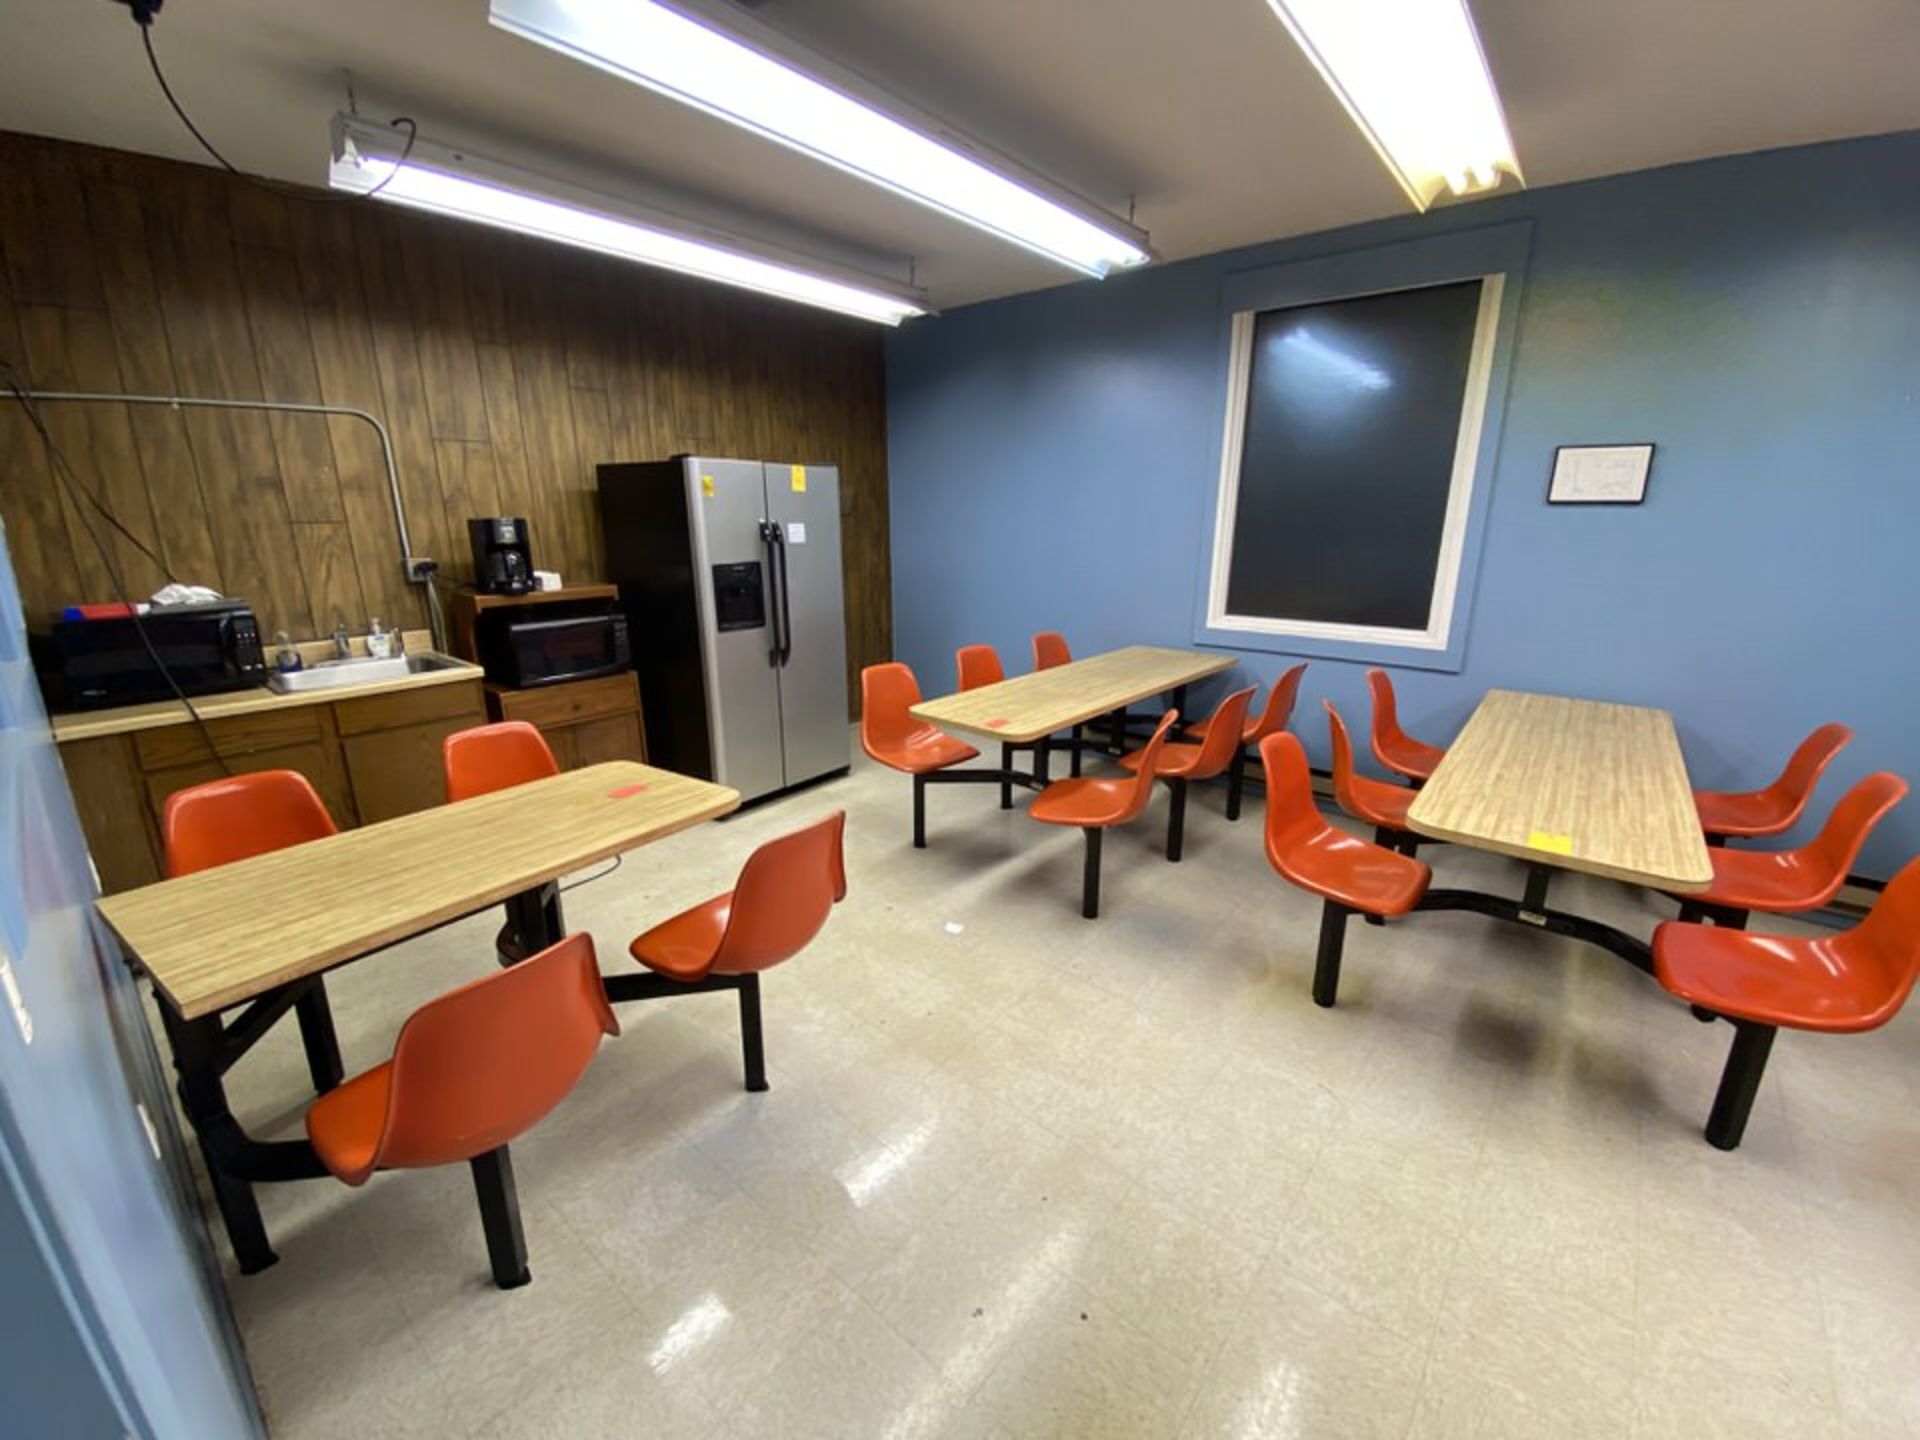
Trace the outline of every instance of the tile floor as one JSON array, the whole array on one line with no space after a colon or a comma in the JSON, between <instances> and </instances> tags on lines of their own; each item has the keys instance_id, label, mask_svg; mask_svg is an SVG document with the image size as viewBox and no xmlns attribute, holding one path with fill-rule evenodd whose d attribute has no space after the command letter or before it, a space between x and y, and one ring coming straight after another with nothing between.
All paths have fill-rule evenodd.
<instances>
[{"instance_id":1,"label":"tile floor","mask_svg":"<svg viewBox=\"0 0 1920 1440\"><path fill-rule=\"evenodd\" d=\"M731 996L632 1006L576 1094L515 1150L534 1284L512 1294L492 1290L466 1168L380 1175L361 1191L316 1181L262 1192L281 1263L229 1286L266 1412L278 1437L745 1437L1009 1440L1013 1437L1714 1437L1881 1440L1920 1438L1920 1007L1869 1037L1782 1036L1742 1151L1721 1155L1699 1137L1728 1040L1608 954L1464 914L1352 929L1341 1007L1323 1013L1307 998L1317 907L1266 870L1258 807L1229 827L1215 793L1196 798L1182 865L1160 858L1165 801L1107 847L1106 915L1079 918L1080 839L995 810L988 789L933 790L930 850L910 850L906 780L863 765L851 778L643 850L566 901L612 971L641 926L724 887L753 843L838 804L848 808L850 895L811 950L765 982L771 1092L742 1093ZM412 1006L490 967L490 915L338 972L332 993L350 1071L382 1059ZM257 1130L297 1129L305 1074L290 1024L232 1075L237 1108ZM1644 931L1671 904L1622 886L1561 879L1556 902ZM1445 882L1518 890L1520 867L1495 856L1438 849Z\"/></svg>"}]
</instances>

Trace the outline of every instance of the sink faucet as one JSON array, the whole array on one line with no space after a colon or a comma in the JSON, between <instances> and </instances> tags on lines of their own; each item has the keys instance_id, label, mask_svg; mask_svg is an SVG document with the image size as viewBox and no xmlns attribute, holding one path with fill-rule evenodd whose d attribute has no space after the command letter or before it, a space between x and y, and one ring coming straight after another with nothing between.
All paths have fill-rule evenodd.
<instances>
[{"instance_id":1,"label":"sink faucet","mask_svg":"<svg viewBox=\"0 0 1920 1440\"><path fill-rule=\"evenodd\" d=\"M337 658L346 659L351 657L352 649L344 618L337 618L332 636Z\"/></svg>"}]
</instances>

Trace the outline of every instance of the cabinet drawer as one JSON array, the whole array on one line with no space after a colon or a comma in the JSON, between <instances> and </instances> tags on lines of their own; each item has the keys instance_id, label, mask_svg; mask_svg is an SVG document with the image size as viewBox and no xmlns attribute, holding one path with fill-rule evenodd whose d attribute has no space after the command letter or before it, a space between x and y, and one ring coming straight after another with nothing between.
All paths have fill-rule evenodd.
<instances>
[{"instance_id":1,"label":"cabinet drawer","mask_svg":"<svg viewBox=\"0 0 1920 1440\"><path fill-rule=\"evenodd\" d=\"M631 672L527 690L489 689L489 693L501 719L523 720L540 727L563 726L594 718L633 712L639 705L637 676Z\"/></svg>"},{"instance_id":2,"label":"cabinet drawer","mask_svg":"<svg viewBox=\"0 0 1920 1440\"><path fill-rule=\"evenodd\" d=\"M425 686L337 702L333 707L339 734L348 736L441 720L466 719L475 724L484 723L485 714L477 680Z\"/></svg>"},{"instance_id":3,"label":"cabinet drawer","mask_svg":"<svg viewBox=\"0 0 1920 1440\"><path fill-rule=\"evenodd\" d=\"M324 731L320 706L300 706L207 721L206 728L222 756L235 760L257 753L320 742ZM137 764L146 771L209 763L213 759L200 726L190 722L135 733L133 737Z\"/></svg>"}]
</instances>

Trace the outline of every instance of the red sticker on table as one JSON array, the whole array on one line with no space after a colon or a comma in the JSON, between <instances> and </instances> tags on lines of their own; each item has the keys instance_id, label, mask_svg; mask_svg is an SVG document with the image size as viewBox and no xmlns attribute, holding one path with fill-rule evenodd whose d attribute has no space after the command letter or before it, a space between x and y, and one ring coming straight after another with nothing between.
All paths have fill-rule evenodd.
<instances>
[{"instance_id":1,"label":"red sticker on table","mask_svg":"<svg viewBox=\"0 0 1920 1440\"><path fill-rule=\"evenodd\" d=\"M624 786L608 791L609 798L627 798L644 791L648 788L647 782L638 782Z\"/></svg>"},{"instance_id":2,"label":"red sticker on table","mask_svg":"<svg viewBox=\"0 0 1920 1440\"><path fill-rule=\"evenodd\" d=\"M996 729L1003 728L1010 722L1005 718L995 718L984 721L985 727Z\"/></svg>"}]
</instances>

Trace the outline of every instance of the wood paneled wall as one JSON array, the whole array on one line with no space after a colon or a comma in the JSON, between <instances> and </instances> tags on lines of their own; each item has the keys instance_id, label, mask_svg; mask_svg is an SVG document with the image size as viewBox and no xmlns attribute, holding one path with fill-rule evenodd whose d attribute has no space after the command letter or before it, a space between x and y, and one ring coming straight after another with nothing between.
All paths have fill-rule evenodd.
<instances>
[{"instance_id":1,"label":"wood paneled wall","mask_svg":"<svg viewBox=\"0 0 1920 1440\"><path fill-rule=\"evenodd\" d=\"M890 655L891 629L882 342L873 326L573 250L365 202L276 194L206 168L0 132L0 352L43 388L345 404L379 414L392 434L413 545L455 579L471 573L465 519L494 513L529 517L536 563L575 580L604 578L592 474L596 463L686 452L838 464L842 476L850 699L857 706L857 668ZM320 636L337 620L425 623L418 590L405 582L380 451L372 428L348 418L99 404L48 404L43 413L79 476L179 576L252 601L266 631ZM109 598L113 588L95 546L16 405L0 402L0 507L28 612L36 621L68 602ZM130 591L143 596L164 581L156 566L94 518Z\"/></svg>"}]
</instances>

